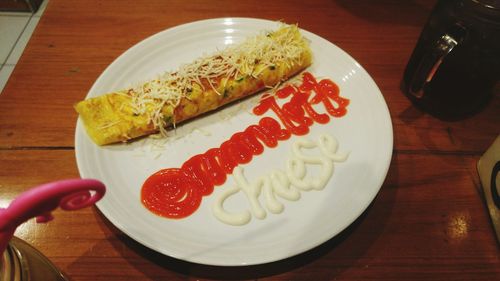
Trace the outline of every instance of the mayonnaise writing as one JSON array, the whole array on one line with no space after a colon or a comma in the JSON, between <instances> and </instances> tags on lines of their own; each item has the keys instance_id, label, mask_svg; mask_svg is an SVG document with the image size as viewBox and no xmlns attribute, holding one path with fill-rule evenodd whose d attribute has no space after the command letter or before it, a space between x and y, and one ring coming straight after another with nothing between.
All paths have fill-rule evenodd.
<instances>
[{"instance_id":1,"label":"mayonnaise writing","mask_svg":"<svg viewBox=\"0 0 500 281\"><path fill-rule=\"evenodd\" d=\"M337 153L338 141L332 136L327 134L323 134L315 141L302 137L292 144L291 156L288 160L285 167L285 171L275 169L251 182L245 177L243 168L239 166L235 167L233 171L233 176L235 185L225 190L216 198L212 207L212 211L215 217L220 221L224 223L237 226L247 224L253 216L259 219L265 219L268 211L276 215L284 211L284 205L276 198L278 197L290 201L295 201L301 198L301 191L319 190L323 190L334 173L334 162L344 162L348 157L348 153ZM248 201L249 205L249 210L244 210L237 212L230 212L224 209L224 202L240 192L243 193ZM312 177L307 177L307 165L316 165L319 169L319 175ZM319 150L319 154L314 156L304 153L304 149L315 149Z\"/></svg>"}]
</instances>

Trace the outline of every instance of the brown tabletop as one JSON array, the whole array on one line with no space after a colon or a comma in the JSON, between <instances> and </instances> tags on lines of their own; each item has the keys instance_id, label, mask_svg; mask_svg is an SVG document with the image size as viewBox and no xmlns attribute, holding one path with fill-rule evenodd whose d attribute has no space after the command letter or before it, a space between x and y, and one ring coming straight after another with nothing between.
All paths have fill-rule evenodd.
<instances>
[{"instance_id":1,"label":"brown tabletop","mask_svg":"<svg viewBox=\"0 0 500 281\"><path fill-rule=\"evenodd\" d=\"M17 229L16 236L32 244L73 280L184 280L217 279L302 280L498 280L500 273L499 249L482 197L480 184L476 169L477 161L500 132L500 99L497 94L480 113L459 121L443 121L416 109L400 90L400 84L405 66L435 1L372 1L322 0L300 1L174 1L90 0L84 1L50 0L45 12L3 92L0 96L0 173L1 207L5 207L17 195L35 185L61 179L79 177L75 159L74 135L77 116L72 105L86 96L89 89L105 68L124 51L148 36L177 25L203 19L223 17L255 17L294 23L332 42L350 54L369 72L379 87L389 107L394 129L394 151L388 175L377 197L363 215L339 235L318 247L295 257L264 265L245 267L216 267L199 265L177 260L151 251L119 231L95 207L72 212L58 210L54 212L55 220L47 224L37 224L32 219Z\"/></svg>"}]
</instances>

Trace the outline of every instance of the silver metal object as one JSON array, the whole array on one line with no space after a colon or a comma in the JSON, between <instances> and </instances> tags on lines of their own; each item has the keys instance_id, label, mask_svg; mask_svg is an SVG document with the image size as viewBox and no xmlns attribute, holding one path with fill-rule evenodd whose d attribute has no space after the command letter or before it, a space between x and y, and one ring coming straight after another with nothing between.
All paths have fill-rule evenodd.
<instances>
[{"instance_id":1,"label":"silver metal object","mask_svg":"<svg viewBox=\"0 0 500 281\"><path fill-rule=\"evenodd\" d=\"M409 89L411 94L418 98L422 98L424 94L424 89L425 85L431 81L437 71L443 60L453 49L458 43L451 35L445 34L437 41L433 52L432 52L423 60L411 82L410 88Z\"/></svg>"},{"instance_id":2,"label":"silver metal object","mask_svg":"<svg viewBox=\"0 0 500 281\"><path fill-rule=\"evenodd\" d=\"M3 253L0 265L0 281L66 281L68 280L63 273L56 268L44 255L30 245L19 238L13 237L4 253Z\"/></svg>"}]
</instances>

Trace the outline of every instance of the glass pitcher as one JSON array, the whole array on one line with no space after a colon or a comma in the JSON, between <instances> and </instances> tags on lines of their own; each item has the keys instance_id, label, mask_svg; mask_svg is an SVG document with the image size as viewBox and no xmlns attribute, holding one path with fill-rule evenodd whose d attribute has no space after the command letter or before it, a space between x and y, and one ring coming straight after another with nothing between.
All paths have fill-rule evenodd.
<instances>
[{"instance_id":1,"label":"glass pitcher","mask_svg":"<svg viewBox=\"0 0 500 281\"><path fill-rule=\"evenodd\" d=\"M500 92L500 0L439 0L434 8L422 32L405 70L403 81L403 91L415 105L437 117L445 119L454 119L463 117L479 111L495 93Z\"/></svg>"}]
</instances>

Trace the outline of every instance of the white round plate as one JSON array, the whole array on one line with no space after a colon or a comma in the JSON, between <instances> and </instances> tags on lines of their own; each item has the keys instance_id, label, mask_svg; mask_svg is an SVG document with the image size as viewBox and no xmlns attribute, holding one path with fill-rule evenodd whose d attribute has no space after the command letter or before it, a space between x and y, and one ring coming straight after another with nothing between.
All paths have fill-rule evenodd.
<instances>
[{"instance_id":1,"label":"white round plate","mask_svg":"<svg viewBox=\"0 0 500 281\"><path fill-rule=\"evenodd\" d=\"M387 106L380 91L368 73L350 56L332 43L310 32L302 30L304 36L310 41L314 56L313 64L307 70L317 77L328 77L340 86L341 96L351 99L347 115L341 118L333 118L326 125L314 124L307 137L313 140L324 132L337 137L340 152L350 152L348 160L342 163L335 163L335 171L326 188L320 191L303 192L300 201L282 201L286 207L281 214L268 213L265 220L253 219L244 226L232 226L221 223L212 215L211 208L214 198L233 183L230 176L224 185L215 188L214 194L205 198L197 212L187 218L179 220L166 219L152 214L140 203L140 189L146 178L160 169L178 167L190 157L220 145L233 134L260 120L250 112L259 95L178 127L161 147L149 138L130 143L99 147L89 139L80 120L77 122L75 142L77 164L82 178L96 178L107 185L107 194L97 205L103 214L119 229L140 243L163 254L186 261L211 265L234 266L266 263L293 256L313 248L332 238L356 220L369 205L377 194L386 176L392 155L393 142L391 121ZM222 18L194 22L174 27L149 37L128 50L114 61L95 82L87 97L93 97L112 91L122 89L152 78L165 71L172 70L203 55L212 53L228 44L237 43L261 31L276 29L279 24L271 21L246 18ZM272 169L283 169L290 154L291 145L298 137L293 137L274 148L268 148L244 167L245 174L250 181ZM246 208L246 203L242 196L230 205Z\"/></svg>"}]
</instances>

